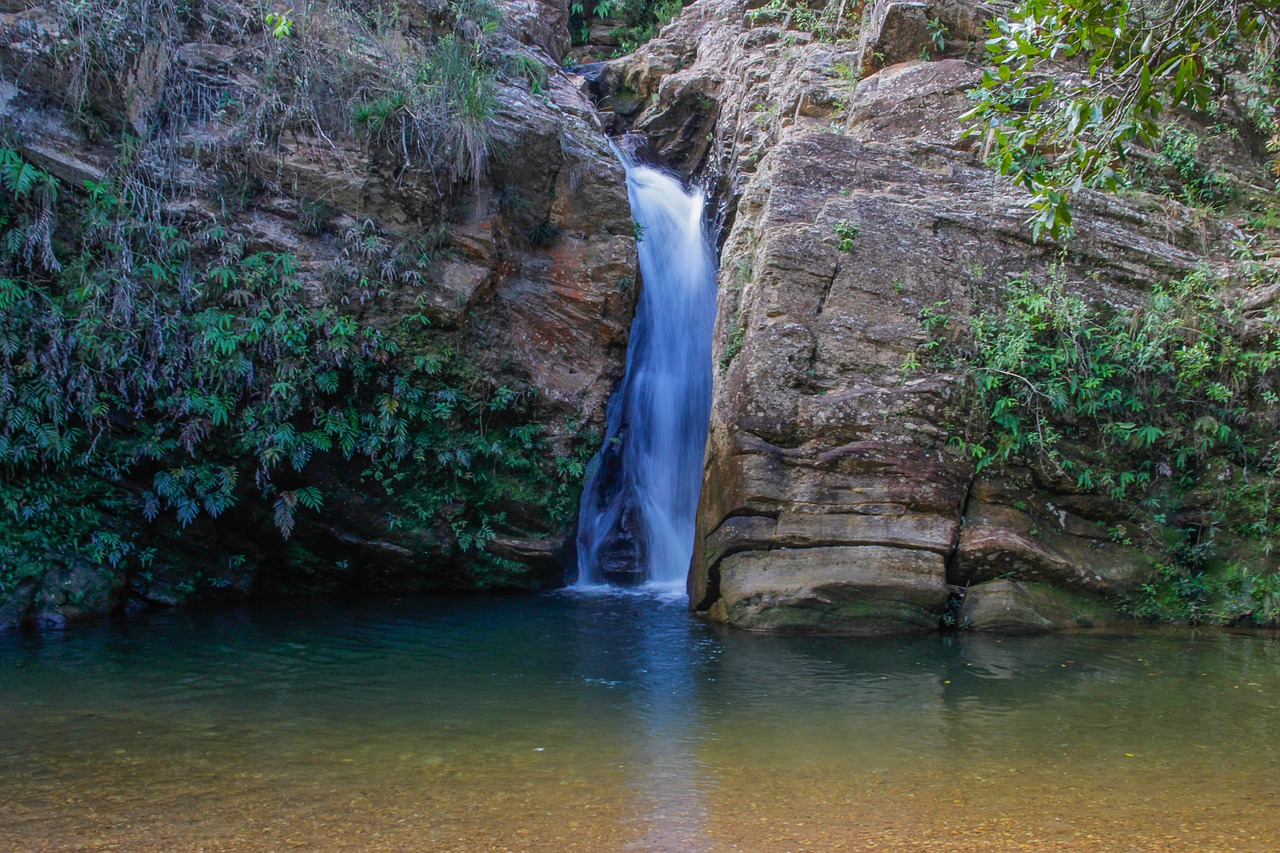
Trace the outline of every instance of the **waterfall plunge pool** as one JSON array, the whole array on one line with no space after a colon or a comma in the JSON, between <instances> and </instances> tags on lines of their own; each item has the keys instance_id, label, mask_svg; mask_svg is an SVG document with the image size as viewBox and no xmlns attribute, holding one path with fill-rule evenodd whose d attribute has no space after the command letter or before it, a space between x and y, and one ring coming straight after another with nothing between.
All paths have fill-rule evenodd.
<instances>
[{"instance_id":1,"label":"waterfall plunge pool","mask_svg":"<svg viewBox=\"0 0 1280 853\"><path fill-rule=\"evenodd\" d=\"M1280 830L1280 638L1185 630L1009 639L971 634L876 640L771 637L728 632L691 620L680 603L637 594L557 594L528 598L456 598L181 613L28 637L0 634L0 851L158 851L771 851L1275 851Z\"/></svg>"}]
</instances>

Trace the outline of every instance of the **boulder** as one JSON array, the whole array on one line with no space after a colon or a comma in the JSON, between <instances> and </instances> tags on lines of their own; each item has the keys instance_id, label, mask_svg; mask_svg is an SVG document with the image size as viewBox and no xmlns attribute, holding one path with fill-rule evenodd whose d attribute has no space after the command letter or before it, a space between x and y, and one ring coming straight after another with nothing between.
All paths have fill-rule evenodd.
<instances>
[{"instance_id":1,"label":"boulder","mask_svg":"<svg viewBox=\"0 0 1280 853\"><path fill-rule=\"evenodd\" d=\"M870 546L745 551L725 558L719 567L719 588L728 622L740 628L788 633L824 633L848 635L865 635L935 630L948 597L943 556L933 552Z\"/></svg>"}]
</instances>

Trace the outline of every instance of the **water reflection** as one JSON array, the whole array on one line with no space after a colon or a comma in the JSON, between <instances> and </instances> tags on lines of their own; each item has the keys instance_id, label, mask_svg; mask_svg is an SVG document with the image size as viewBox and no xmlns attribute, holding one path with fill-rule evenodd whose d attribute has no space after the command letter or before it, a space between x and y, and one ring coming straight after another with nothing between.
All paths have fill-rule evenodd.
<instances>
[{"instance_id":1,"label":"water reflection","mask_svg":"<svg viewBox=\"0 0 1280 853\"><path fill-rule=\"evenodd\" d=\"M0 637L0 849L196 850L215 841L238 850L277 849L355 833L365 849L663 851L838 849L841 845L908 850L910 839L945 838L959 851L966 833L981 834L994 849L1089 850L1272 850L1267 834L1280 831L1280 797L1271 777L1280 755L1280 642L1273 637L1181 632L1007 639L973 635L882 640L780 638L727 632L690 620L679 604L641 595L560 595L531 599L460 599L192 613L31 638Z\"/></svg>"},{"instance_id":2,"label":"water reflection","mask_svg":"<svg viewBox=\"0 0 1280 853\"><path fill-rule=\"evenodd\" d=\"M643 590L614 590L610 592L570 593L583 618L576 622L576 673L589 690L612 690L620 697L614 706L625 729L626 758L619 768L624 771L632 813L626 820L635 824L637 838L628 849L663 851L710 851L712 842L707 829L707 803L714 781L698 757L697 744L709 735L697 695L707 660L716 647L699 627L686 619L682 601Z\"/></svg>"}]
</instances>

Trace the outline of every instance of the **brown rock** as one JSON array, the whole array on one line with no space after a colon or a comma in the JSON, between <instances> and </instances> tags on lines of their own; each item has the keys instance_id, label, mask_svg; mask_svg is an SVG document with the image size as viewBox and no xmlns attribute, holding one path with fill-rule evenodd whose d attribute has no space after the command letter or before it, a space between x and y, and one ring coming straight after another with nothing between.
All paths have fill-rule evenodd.
<instances>
[{"instance_id":1,"label":"brown rock","mask_svg":"<svg viewBox=\"0 0 1280 853\"><path fill-rule=\"evenodd\" d=\"M861 635L935 629L947 596L944 561L937 553L868 546L752 551L730 556L720 564L720 591L729 624L753 630Z\"/></svg>"},{"instance_id":2,"label":"brown rock","mask_svg":"<svg viewBox=\"0 0 1280 853\"><path fill-rule=\"evenodd\" d=\"M974 428L960 377L903 370L928 341L920 315L939 306L962 320L1009 275L1045 274L1061 248L1030 242L1023 196L980 163L959 119L981 71L962 57L983 38L984 8L970 2L880 2L873 7L859 50L826 44L756 21L741 4L700 0L648 46L606 66L601 85L638 94L646 104L633 122L687 170L714 173L734 213L722 253L714 399L691 588L694 607L723 614L730 624L759 629L861 631L893 622L889 610L861 611L837 593L815 597L814 588L857 589L850 559L823 563L821 556L874 548L882 591L899 582L908 601L914 575L896 575L891 567L955 555L952 582L999 577L993 568L1092 592L1123 590L1148 568L1146 556L1106 541L1101 528L1118 511L1106 501L1050 480L1008 484L1000 501L967 496L974 477L970 465L949 447L949 438ZM1219 235L1198 231L1194 216L1173 204L1160 207L1168 227L1148 227L1148 201L1087 194L1077 200L1077 234L1065 261L1066 274L1093 297L1120 306L1135 303L1152 283L1188 270ZM941 61L919 62L935 18L948 29ZM994 509L1029 502L1038 506L1020 527ZM852 85L849 75L866 53L882 71ZM928 623L919 610L899 609L904 626Z\"/></svg>"},{"instance_id":3,"label":"brown rock","mask_svg":"<svg viewBox=\"0 0 1280 853\"><path fill-rule=\"evenodd\" d=\"M491 270L480 265L458 261L449 261L440 265L425 288L428 316L442 327L448 329L455 328L464 320L467 311L477 293L491 277Z\"/></svg>"},{"instance_id":4,"label":"brown rock","mask_svg":"<svg viewBox=\"0 0 1280 853\"><path fill-rule=\"evenodd\" d=\"M1018 501L1026 510L996 503L989 503L971 495L959 541L951 577L953 583L968 584L1004 577L1045 583L1098 595L1121 593L1133 587L1154 569L1155 559L1136 549L1106 541L1104 531L1038 497L1037 493L1029 488L1021 494L1036 502L1039 515L1032 515L1027 501Z\"/></svg>"},{"instance_id":5,"label":"brown rock","mask_svg":"<svg viewBox=\"0 0 1280 853\"><path fill-rule=\"evenodd\" d=\"M966 146L963 136L965 128L957 117L972 106L965 93L981 81L981 68L965 60L951 59L934 62L914 60L891 66L859 82L849 104L846 132L858 139L869 141L888 138L908 139L960 147Z\"/></svg>"},{"instance_id":6,"label":"brown rock","mask_svg":"<svg viewBox=\"0 0 1280 853\"><path fill-rule=\"evenodd\" d=\"M958 625L971 630L1012 633L1036 633L1122 624L1125 620L1112 608L1096 600L1049 585L1004 579L998 579L979 584L968 589L958 615Z\"/></svg>"},{"instance_id":7,"label":"brown rock","mask_svg":"<svg viewBox=\"0 0 1280 853\"><path fill-rule=\"evenodd\" d=\"M898 63L925 58L937 58L951 54L971 52L985 40L984 23L989 16L988 11L980 4L963 0L878 0L867 11L860 41L861 67L867 75ZM935 39L940 37L944 41L940 47Z\"/></svg>"}]
</instances>

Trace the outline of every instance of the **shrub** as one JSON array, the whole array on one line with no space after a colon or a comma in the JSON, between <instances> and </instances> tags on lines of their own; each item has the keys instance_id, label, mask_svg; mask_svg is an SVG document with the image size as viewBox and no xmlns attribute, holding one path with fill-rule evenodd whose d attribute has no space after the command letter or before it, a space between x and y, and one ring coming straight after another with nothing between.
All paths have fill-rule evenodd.
<instances>
[{"instance_id":1,"label":"shrub","mask_svg":"<svg viewBox=\"0 0 1280 853\"><path fill-rule=\"evenodd\" d=\"M1181 280L1157 287L1144 304L1119 308L1086 299L1058 265L1046 281L1018 278L1005 283L985 309L967 322L948 315L943 304L925 312L924 321L934 340L928 345L935 364L966 373L972 380L978 421L969 433L953 440L981 468L1012 463L1038 465L1074 481L1077 490L1102 493L1121 503L1145 529L1173 527L1182 534L1170 550L1171 562L1142 592L1134 609L1144 616L1164 611L1169 618L1205 619L1208 611L1194 601L1213 600L1212 612L1221 612L1224 591L1218 533L1259 542L1267 549L1280 537L1280 439L1276 438L1280 415L1280 341L1274 309L1260 323L1246 324L1243 296L1202 267ZM1240 584L1265 591L1273 581L1251 575ZM1271 603L1257 612L1274 618Z\"/></svg>"},{"instance_id":2,"label":"shrub","mask_svg":"<svg viewBox=\"0 0 1280 853\"><path fill-rule=\"evenodd\" d=\"M11 587L49 554L96 553L111 564L143 560L146 529L165 517L184 527L202 515L216 518L236 506L261 504L285 538L294 531L297 513L321 509L325 495L306 477L319 457L362 460L368 488L394 497L400 513L446 549L477 552L505 525L509 505L537 500L562 524L574 511L582 461L550 460L540 427L531 421L535 401L531 388L495 384L442 340L423 338L425 316L411 313L386 330L366 325L342 307L377 297L381 275L394 274L411 287L417 259L434 245L429 234L406 255L364 226L351 235L350 267L333 282L335 298L321 303L309 297L290 255L268 252L247 253L231 232L217 223L191 233L159 220L133 216L112 184L94 184L80 197L9 149L0 150L0 502L15 522L0 528L0 587ZM502 577L499 564L481 557L476 570Z\"/></svg>"}]
</instances>

